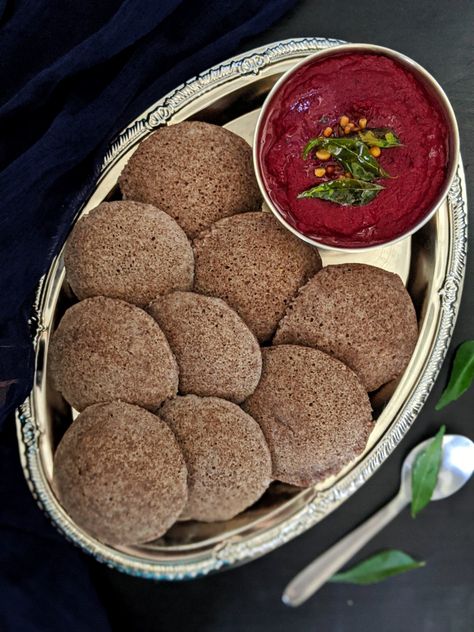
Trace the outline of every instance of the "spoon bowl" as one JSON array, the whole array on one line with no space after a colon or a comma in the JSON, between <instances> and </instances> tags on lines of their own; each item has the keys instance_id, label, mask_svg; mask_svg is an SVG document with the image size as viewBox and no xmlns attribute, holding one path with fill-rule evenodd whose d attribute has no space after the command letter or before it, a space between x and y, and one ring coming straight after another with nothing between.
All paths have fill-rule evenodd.
<instances>
[{"instance_id":1,"label":"spoon bowl","mask_svg":"<svg viewBox=\"0 0 474 632\"><path fill-rule=\"evenodd\" d=\"M474 442L462 435L444 435L442 445L442 458L436 486L432 496L431 500L438 500L446 498L457 492L471 477L474 472ZM434 439L430 438L414 447L404 460L401 477L401 485L399 494L404 496L407 502L411 502L411 475L413 466L417 457L428 445Z\"/></svg>"}]
</instances>

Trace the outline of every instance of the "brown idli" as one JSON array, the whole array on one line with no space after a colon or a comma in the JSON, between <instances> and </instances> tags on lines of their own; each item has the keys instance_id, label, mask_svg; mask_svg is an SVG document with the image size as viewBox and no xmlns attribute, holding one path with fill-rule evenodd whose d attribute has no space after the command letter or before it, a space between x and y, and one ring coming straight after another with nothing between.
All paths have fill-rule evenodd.
<instances>
[{"instance_id":1,"label":"brown idli","mask_svg":"<svg viewBox=\"0 0 474 632\"><path fill-rule=\"evenodd\" d=\"M338 358L355 371L369 392L401 375L409 361L417 341L418 333L417 318L411 298L398 275L379 268L363 264L328 265L304 286L288 309L278 328L273 344L298 344L316 347Z\"/></svg>"},{"instance_id":2,"label":"brown idli","mask_svg":"<svg viewBox=\"0 0 474 632\"><path fill-rule=\"evenodd\" d=\"M274 479L294 485L306 486L323 480L330 475L338 473L344 466L363 451L372 428L370 403L364 387L354 373L340 361L320 351L307 347L287 345L262 349L263 361L262 377L256 390L244 404L244 408L261 426L272 455Z\"/></svg>"},{"instance_id":3,"label":"brown idli","mask_svg":"<svg viewBox=\"0 0 474 632\"><path fill-rule=\"evenodd\" d=\"M284 228L270 213L256 212L237 215L219 221L198 237L193 244L195 259L195 291L222 298L241 316L260 342L265 342L272 336L288 302L294 297L300 287L321 268L321 260L318 251L297 238Z\"/></svg>"},{"instance_id":4,"label":"brown idli","mask_svg":"<svg viewBox=\"0 0 474 632\"><path fill-rule=\"evenodd\" d=\"M176 521L187 501L187 471L182 453L170 428L155 415L139 407L119 402L90 406L78 416L63 436L54 457L54 485L61 503L75 522L90 534L104 542L115 545L143 543L160 537Z\"/></svg>"},{"instance_id":5,"label":"brown idli","mask_svg":"<svg viewBox=\"0 0 474 632\"><path fill-rule=\"evenodd\" d=\"M174 290L188 290L192 288L194 271L194 259L191 245L184 232L170 216L150 205L131 201L116 201L103 203L77 221L67 241L65 251L65 262L67 279L76 296L80 299L101 295L124 300L143 307L156 297Z\"/></svg>"},{"instance_id":6,"label":"brown idli","mask_svg":"<svg viewBox=\"0 0 474 632\"><path fill-rule=\"evenodd\" d=\"M80 302L67 310L52 337L48 355L50 373L54 386L75 409L81 410L92 404L118 399L155 410L164 400L177 394L178 372L176 361L165 337L159 326L151 316L137 307L119 300L101 297L94 297Z\"/></svg>"},{"instance_id":7,"label":"brown idli","mask_svg":"<svg viewBox=\"0 0 474 632\"><path fill-rule=\"evenodd\" d=\"M179 393L221 397L239 403L247 397L255 390L261 375L261 352L256 338L238 315L221 299L205 296L190 292L175 292L158 299L151 304L148 311L158 323L165 335L176 358L179 369Z\"/></svg>"},{"instance_id":8,"label":"brown idli","mask_svg":"<svg viewBox=\"0 0 474 632\"><path fill-rule=\"evenodd\" d=\"M260 209L261 197L254 174L251 148L245 140L222 127L198 121L184 122L161 128L144 140L128 162L119 179L119 184L124 198L153 204L173 217L191 238L217 220L238 213Z\"/></svg>"},{"instance_id":9,"label":"brown idli","mask_svg":"<svg viewBox=\"0 0 474 632\"><path fill-rule=\"evenodd\" d=\"M193 519L207 522L227 520L233 517L257 501L271 482L271 457L262 432L257 422L236 405L223 399L213 398L201 398L191 395L167 401L160 411L160 415L171 427L183 452L188 471L188 502L179 520Z\"/></svg>"}]
</instances>

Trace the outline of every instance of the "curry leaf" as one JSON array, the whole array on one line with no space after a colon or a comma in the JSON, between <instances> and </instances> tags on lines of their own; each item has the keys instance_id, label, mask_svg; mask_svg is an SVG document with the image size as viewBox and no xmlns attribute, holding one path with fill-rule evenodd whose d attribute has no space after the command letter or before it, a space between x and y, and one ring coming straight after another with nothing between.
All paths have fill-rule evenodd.
<instances>
[{"instance_id":1,"label":"curry leaf","mask_svg":"<svg viewBox=\"0 0 474 632\"><path fill-rule=\"evenodd\" d=\"M367 559L357 564L349 570L338 573L332 577L329 581L333 582L348 583L363 585L376 583L384 580L390 577L407 571L425 566L425 561L415 561L410 555L398 550L387 550L374 555Z\"/></svg>"},{"instance_id":2,"label":"curry leaf","mask_svg":"<svg viewBox=\"0 0 474 632\"><path fill-rule=\"evenodd\" d=\"M358 136L360 140L370 147L375 146L382 148L388 148L402 146L398 138L393 131L387 128L376 128L372 129L360 130Z\"/></svg>"},{"instance_id":3,"label":"curry leaf","mask_svg":"<svg viewBox=\"0 0 474 632\"><path fill-rule=\"evenodd\" d=\"M303 151L303 157L305 160L312 151L320 149L324 149L342 165L345 171L350 173L360 180L371 181L377 178L384 177L390 177L388 173L381 167L375 158L371 155L367 146L360 140L356 138L333 138L317 137L308 142Z\"/></svg>"},{"instance_id":4,"label":"curry leaf","mask_svg":"<svg viewBox=\"0 0 474 632\"><path fill-rule=\"evenodd\" d=\"M320 184L305 191L299 194L297 198L317 198L330 201L344 206L353 205L364 205L372 201L383 187L375 183L367 182L363 180L346 178L342 179L332 180Z\"/></svg>"},{"instance_id":5,"label":"curry leaf","mask_svg":"<svg viewBox=\"0 0 474 632\"><path fill-rule=\"evenodd\" d=\"M437 483L438 475L442 459L442 443L446 428L443 424L434 438L428 445L417 457L412 467L411 486L412 495L411 510L411 514L413 518L429 503Z\"/></svg>"},{"instance_id":6,"label":"curry leaf","mask_svg":"<svg viewBox=\"0 0 474 632\"><path fill-rule=\"evenodd\" d=\"M312 139L308 141L308 142L304 147L302 156L305 161L309 155L312 151L316 149L321 148L321 144L325 139L322 137L316 137Z\"/></svg>"},{"instance_id":7,"label":"curry leaf","mask_svg":"<svg viewBox=\"0 0 474 632\"><path fill-rule=\"evenodd\" d=\"M474 380L474 339L463 343L457 350L448 384L436 406L436 410L440 410L450 403L458 399L471 385Z\"/></svg>"}]
</instances>

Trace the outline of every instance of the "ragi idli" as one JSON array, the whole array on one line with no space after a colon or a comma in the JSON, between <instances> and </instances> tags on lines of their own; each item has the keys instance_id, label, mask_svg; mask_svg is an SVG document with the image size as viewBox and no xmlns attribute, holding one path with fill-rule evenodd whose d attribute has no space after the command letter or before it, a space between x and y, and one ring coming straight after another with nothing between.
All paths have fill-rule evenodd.
<instances>
[{"instance_id":1,"label":"ragi idli","mask_svg":"<svg viewBox=\"0 0 474 632\"><path fill-rule=\"evenodd\" d=\"M188 502L179 520L192 519L207 522L227 520L233 517L257 501L271 482L271 457L262 432L257 422L235 404L219 398L201 398L191 395L167 401L160 410L160 415L171 427L183 452L188 471Z\"/></svg>"},{"instance_id":2,"label":"ragi idli","mask_svg":"<svg viewBox=\"0 0 474 632\"><path fill-rule=\"evenodd\" d=\"M355 371L369 392L401 375L409 361L417 341L418 333L416 313L410 296L398 275L373 266L362 264L340 264L326 267L305 285L290 305L276 332L273 344L299 344L318 348L338 358Z\"/></svg>"},{"instance_id":3,"label":"ragi idli","mask_svg":"<svg viewBox=\"0 0 474 632\"><path fill-rule=\"evenodd\" d=\"M131 201L116 201L103 203L78 220L67 241L65 251L65 263L67 279L76 296L80 299L101 295L124 300L142 307L158 296L174 290L188 290L192 288L194 271L194 260L191 245L183 230L168 214L150 205Z\"/></svg>"},{"instance_id":4,"label":"ragi idli","mask_svg":"<svg viewBox=\"0 0 474 632\"><path fill-rule=\"evenodd\" d=\"M257 386L261 372L261 352L256 338L235 311L220 299L201 295L191 292L175 292L159 298L149 306L148 311L158 323L165 335L176 358L179 369L179 391L183 394L191 393L202 396L212 396L221 397L239 403L251 394Z\"/></svg>"},{"instance_id":5,"label":"ragi idli","mask_svg":"<svg viewBox=\"0 0 474 632\"><path fill-rule=\"evenodd\" d=\"M121 402L92 405L81 413L68 429L59 444L54 457L53 484L61 503L75 522L93 536L109 544L133 544L146 542L160 537L175 522L185 505L187 498L187 471L182 453L170 428L155 415L141 408Z\"/></svg>"},{"instance_id":6,"label":"ragi idli","mask_svg":"<svg viewBox=\"0 0 474 632\"><path fill-rule=\"evenodd\" d=\"M297 238L284 228L270 213L255 212L237 215L221 220L199 236L193 243L195 258L195 291L223 299L241 316L260 342L265 342L272 336L289 302L295 295L300 287L321 268L321 260L317 250Z\"/></svg>"},{"instance_id":7,"label":"ragi idli","mask_svg":"<svg viewBox=\"0 0 474 632\"><path fill-rule=\"evenodd\" d=\"M101 297L95 297L79 302L66 311L51 339L48 359L53 385L74 408L81 410L92 404L118 399L155 410L166 399L176 394L178 385L178 368L168 343L158 324L149 314L135 306L119 300Z\"/></svg>"},{"instance_id":8,"label":"ragi idli","mask_svg":"<svg viewBox=\"0 0 474 632\"><path fill-rule=\"evenodd\" d=\"M152 204L171 215L191 238L217 220L238 213L256 210L261 207L261 197L253 170L251 148L245 140L225 128L207 123L195 121L186 121L173 125L161 127L142 142L125 167L119 179L119 184L124 198Z\"/></svg>"},{"instance_id":9,"label":"ragi idli","mask_svg":"<svg viewBox=\"0 0 474 632\"><path fill-rule=\"evenodd\" d=\"M370 402L364 387L353 371L338 360L320 351L307 347L290 345L262 348L263 364L262 377L256 390L242 407L260 424L271 452L274 478L293 485L306 486L323 480L330 475L338 473L343 467L363 451L372 427Z\"/></svg>"}]
</instances>

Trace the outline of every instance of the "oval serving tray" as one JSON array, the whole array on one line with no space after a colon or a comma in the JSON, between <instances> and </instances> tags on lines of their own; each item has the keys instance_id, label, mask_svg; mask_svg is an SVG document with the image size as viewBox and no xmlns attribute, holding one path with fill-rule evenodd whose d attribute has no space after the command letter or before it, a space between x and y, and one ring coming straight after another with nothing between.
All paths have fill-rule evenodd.
<instances>
[{"instance_id":1,"label":"oval serving tray","mask_svg":"<svg viewBox=\"0 0 474 632\"><path fill-rule=\"evenodd\" d=\"M146 545L113 548L91 537L72 521L59 504L52 489L52 458L59 439L76 414L47 383L46 374L49 338L64 310L73 301L65 285L62 252L55 258L48 273L39 283L33 317L37 330L34 342L36 357L34 386L28 398L17 412L17 430L21 461L28 484L38 503L64 535L98 560L127 573L154 579L178 579L191 578L247 561L267 553L315 525L363 485L391 453L410 428L431 390L450 342L461 296L467 245L467 208L463 168L461 162L446 200L433 219L412 237L389 247L355 255L325 251L321 252L324 264L357 261L369 263L398 273L406 284L416 306L420 327L418 344L408 367L387 404L375 410L378 419L364 453L337 475L305 491L275 483L257 504L232 520L221 523L178 523L160 540ZM139 142L159 126L194 118L226 126L251 142L258 112L266 95L281 74L310 53L344 42L318 38L299 38L271 44L232 58L180 86L155 104L121 133L111 145L105 157L95 191L80 213L86 213L105 199L113 199L119 196L116 184L120 172Z\"/></svg>"}]
</instances>

